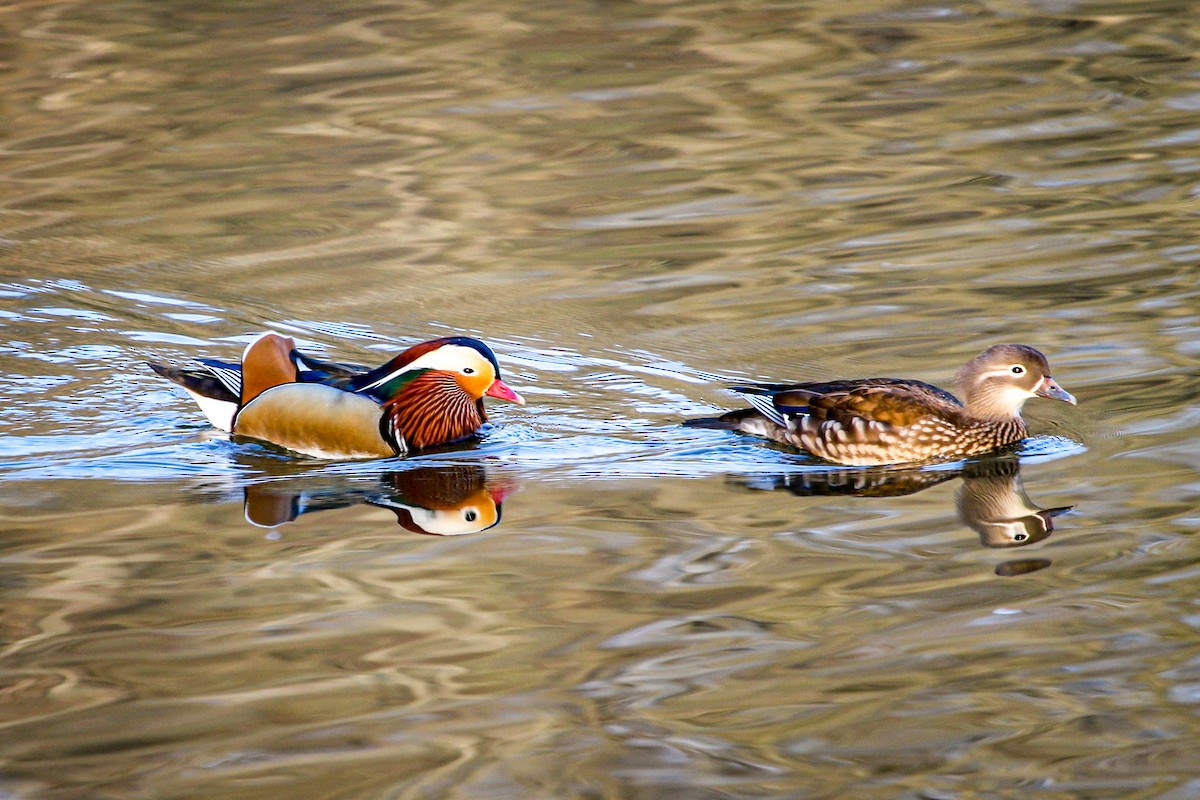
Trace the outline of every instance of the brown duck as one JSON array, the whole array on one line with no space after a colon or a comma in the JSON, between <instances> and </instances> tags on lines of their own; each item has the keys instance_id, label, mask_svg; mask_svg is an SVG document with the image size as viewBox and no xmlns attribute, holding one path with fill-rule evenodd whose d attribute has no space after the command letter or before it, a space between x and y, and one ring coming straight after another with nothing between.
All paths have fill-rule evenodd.
<instances>
[{"instance_id":1,"label":"brown duck","mask_svg":"<svg viewBox=\"0 0 1200 800\"><path fill-rule=\"evenodd\" d=\"M1022 440L1028 432L1020 413L1026 399L1037 396L1076 404L1075 398L1059 386L1051 376L1048 361L1040 351L1026 345L1004 344L988 348L957 371L956 386L963 400L949 392L921 381L890 378L873 378L812 383L740 385L730 389L743 395L753 408L730 412L719 417L687 421L688 426L737 430L796 447L828 461L850 465L881 465L961 458L987 452Z\"/></svg>"}]
</instances>

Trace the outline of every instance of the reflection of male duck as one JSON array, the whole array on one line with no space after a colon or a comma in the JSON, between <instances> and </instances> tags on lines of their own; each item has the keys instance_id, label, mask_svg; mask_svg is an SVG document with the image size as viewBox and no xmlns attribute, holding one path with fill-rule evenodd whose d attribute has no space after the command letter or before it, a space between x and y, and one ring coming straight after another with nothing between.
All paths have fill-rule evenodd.
<instances>
[{"instance_id":1,"label":"reflection of male duck","mask_svg":"<svg viewBox=\"0 0 1200 800\"><path fill-rule=\"evenodd\" d=\"M377 485L368 488L330 487L328 483L305 490L295 479L245 486L245 518L256 526L273 527L293 521L302 514L366 503L390 509L396 514L398 523L407 530L430 535L459 535L479 532L497 525L501 518L501 502L511 488L498 480L489 482L485 469L478 465L457 465L442 467L420 467L381 474Z\"/></svg>"},{"instance_id":2,"label":"reflection of male duck","mask_svg":"<svg viewBox=\"0 0 1200 800\"><path fill-rule=\"evenodd\" d=\"M494 482L489 485L485 470L478 466L457 466L445 468L427 467L391 473L383 477L390 485L390 492L373 496L367 502L394 510L401 526L414 532L435 535L459 535L480 532L498 524L501 517L501 501L512 490L505 484Z\"/></svg>"},{"instance_id":3,"label":"reflection of male duck","mask_svg":"<svg viewBox=\"0 0 1200 800\"><path fill-rule=\"evenodd\" d=\"M1047 538L1053 530L1053 518L1073 508L1069 506L1044 509L1034 504L1027 494L1020 477L1020 462L1014 459L988 459L953 469L892 469L876 470L834 469L770 477L768 488L786 490L800 496L849 495L871 497L901 496L915 493L960 476L964 482L958 491L956 505L960 520L977 533L983 547L998 548L1029 545ZM761 488L761 482L755 480L752 485Z\"/></svg>"}]
</instances>

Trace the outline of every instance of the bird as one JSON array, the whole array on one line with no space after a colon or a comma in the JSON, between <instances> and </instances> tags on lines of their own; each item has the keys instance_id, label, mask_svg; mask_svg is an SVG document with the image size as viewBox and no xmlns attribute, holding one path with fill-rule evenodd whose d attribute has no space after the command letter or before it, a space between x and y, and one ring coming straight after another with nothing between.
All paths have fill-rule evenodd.
<instances>
[{"instance_id":1,"label":"bird","mask_svg":"<svg viewBox=\"0 0 1200 800\"><path fill-rule=\"evenodd\" d=\"M185 388L214 426L236 436L262 440L302 454L328 459L393 457L474 437L488 419L483 400L484 395L524 405L524 399L503 382L494 352L480 340L465 336L448 336L414 345L375 369L318 360L297 351L293 339L269 330L247 344L239 364L200 358L197 366L179 367L148 362L151 370Z\"/></svg>"},{"instance_id":2,"label":"bird","mask_svg":"<svg viewBox=\"0 0 1200 800\"><path fill-rule=\"evenodd\" d=\"M730 386L752 406L715 417L687 420L688 427L734 430L763 437L804 451L826 461L850 466L877 466L963 458L988 452L1021 441L1028 433L1020 414L1026 399L1040 397L1076 404L1076 399L1052 378L1047 358L1034 347L1018 344L1002 344L989 347L957 371L955 384L963 400L946 390L918 380L875 378L787 384L769 383Z\"/></svg>"}]
</instances>

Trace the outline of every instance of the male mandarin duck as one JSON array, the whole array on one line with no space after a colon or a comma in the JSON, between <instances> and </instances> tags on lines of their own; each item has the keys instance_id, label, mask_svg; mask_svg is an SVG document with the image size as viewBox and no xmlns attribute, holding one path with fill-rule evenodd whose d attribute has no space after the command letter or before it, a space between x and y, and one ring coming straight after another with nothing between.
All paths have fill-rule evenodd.
<instances>
[{"instance_id":1,"label":"male mandarin duck","mask_svg":"<svg viewBox=\"0 0 1200 800\"><path fill-rule=\"evenodd\" d=\"M1076 399L1053 381L1046 356L1027 345L1005 344L990 347L958 370L955 383L964 401L943 389L915 380L880 378L789 384L759 384L730 387L754 406L717 417L687 421L688 426L735 430L764 437L808 452L828 461L849 465L883 465L968 457L1021 441L1028 432L1020 413L1026 399L1036 396L1059 400L1075 405Z\"/></svg>"},{"instance_id":2,"label":"male mandarin duck","mask_svg":"<svg viewBox=\"0 0 1200 800\"><path fill-rule=\"evenodd\" d=\"M484 343L466 336L450 336L415 345L377 368L365 372L356 367L317 361L297 352L293 339L269 331L247 345L239 365L203 358L198 368L179 368L149 363L155 372L182 386L197 402L214 426L237 435L259 439L305 454L328 458L389 457L462 440L474 435L488 419L482 398L487 395L524 405L524 400L501 380L496 356Z\"/></svg>"}]
</instances>

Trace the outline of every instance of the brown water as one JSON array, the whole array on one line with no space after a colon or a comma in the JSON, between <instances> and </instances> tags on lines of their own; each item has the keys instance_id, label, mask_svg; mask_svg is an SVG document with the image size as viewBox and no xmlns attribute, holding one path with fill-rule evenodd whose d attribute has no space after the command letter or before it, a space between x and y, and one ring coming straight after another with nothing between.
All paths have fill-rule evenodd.
<instances>
[{"instance_id":1,"label":"brown water","mask_svg":"<svg viewBox=\"0 0 1200 800\"><path fill-rule=\"evenodd\" d=\"M1184 2L523 3L29 2L1 7L0 403L0 797L9 798L1164 798L1200 797L1200 369L1200 16ZM489 341L527 408L492 404L496 428L483 444L403 461L327 465L229 441L141 362L236 354L247 337L268 327L289 332L319 354L366 362L452 329ZM1081 405L1029 403L1032 438L1011 458L914 471L825 470L812 460L723 432L679 428L678 420L734 405L722 381L894 374L945 383L966 358L1000 340L1038 345Z\"/></svg>"}]
</instances>

